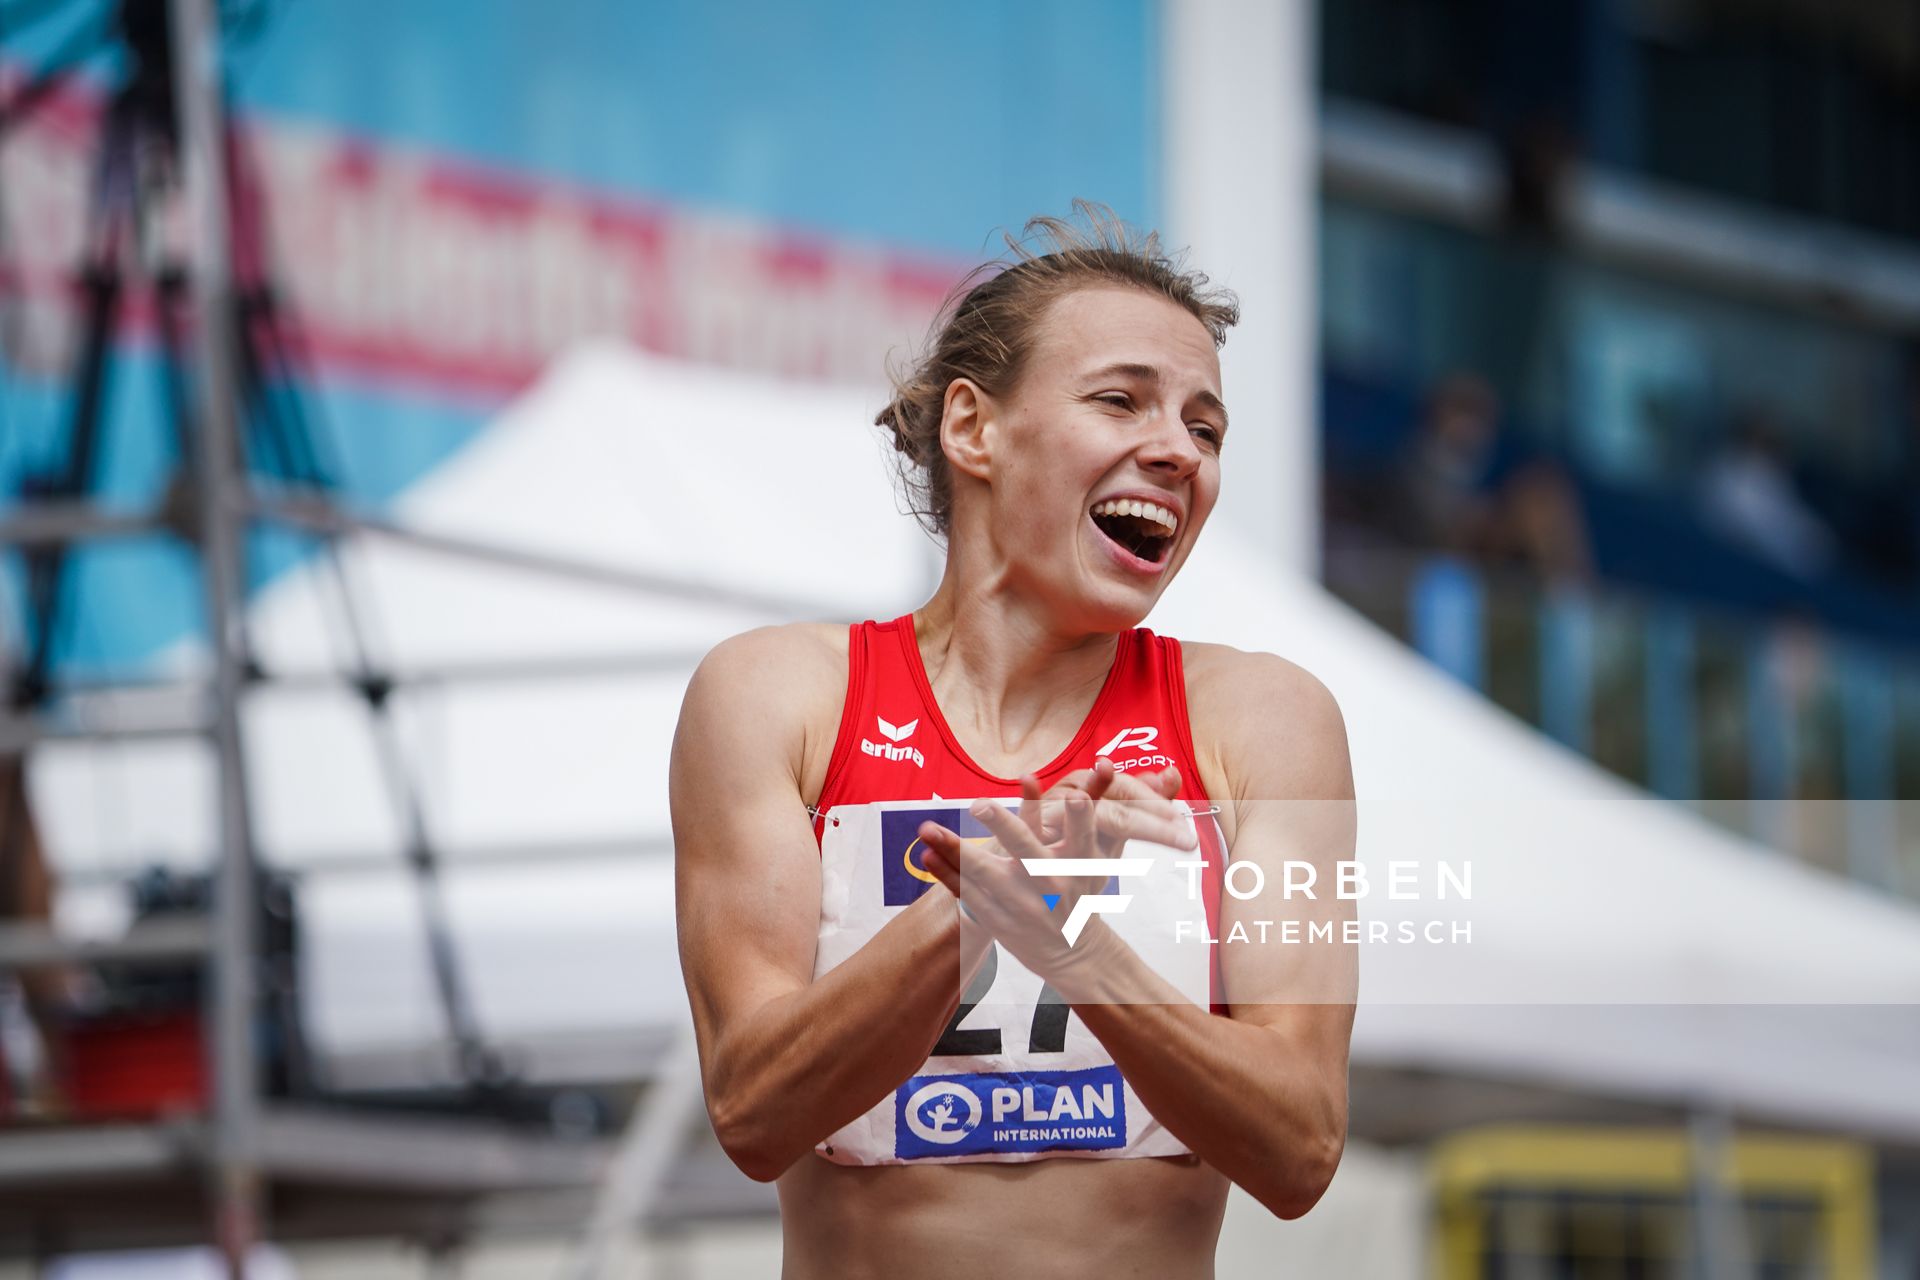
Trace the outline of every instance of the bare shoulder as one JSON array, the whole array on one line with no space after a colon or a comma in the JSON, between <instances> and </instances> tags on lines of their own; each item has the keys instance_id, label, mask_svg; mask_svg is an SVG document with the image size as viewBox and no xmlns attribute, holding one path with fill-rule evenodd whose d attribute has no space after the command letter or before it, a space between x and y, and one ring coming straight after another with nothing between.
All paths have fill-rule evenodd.
<instances>
[{"instance_id":1,"label":"bare shoulder","mask_svg":"<svg viewBox=\"0 0 1920 1280\"><path fill-rule=\"evenodd\" d=\"M1181 645L1190 700L1196 697L1211 698L1230 704L1252 695L1267 699L1279 699L1297 710L1316 705L1338 710L1330 689L1305 667L1272 653L1242 650L1232 646L1208 642L1183 641Z\"/></svg>"},{"instance_id":2,"label":"bare shoulder","mask_svg":"<svg viewBox=\"0 0 1920 1280\"><path fill-rule=\"evenodd\" d=\"M1214 643L1182 642L1190 722L1197 751L1213 761L1234 796L1343 798L1352 794L1345 721L1334 695L1322 681L1304 667L1278 655Z\"/></svg>"},{"instance_id":3,"label":"bare shoulder","mask_svg":"<svg viewBox=\"0 0 1920 1280\"><path fill-rule=\"evenodd\" d=\"M843 624L805 621L762 626L731 636L712 647L700 665L701 671L724 671L731 679L776 675L808 685L829 676L836 665L843 677L848 647L847 627Z\"/></svg>"},{"instance_id":4,"label":"bare shoulder","mask_svg":"<svg viewBox=\"0 0 1920 1280\"><path fill-rule=\"evenodd\" d=\"M762 751L773 747L790 764L796 784L817 791L838 725L848 671L848 627L843 623L795 622L759 627L727 638L705 654L694 674L681 710L681 733L691 730L701 738L748 735Z\"/></svg>"}]
</instances>

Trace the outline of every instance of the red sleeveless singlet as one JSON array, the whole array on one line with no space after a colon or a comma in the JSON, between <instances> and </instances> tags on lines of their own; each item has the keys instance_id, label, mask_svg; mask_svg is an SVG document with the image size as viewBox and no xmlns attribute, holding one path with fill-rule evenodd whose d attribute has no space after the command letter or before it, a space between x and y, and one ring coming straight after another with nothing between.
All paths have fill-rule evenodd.
<instances>
[{"instance_id":1,"label":"red sleeveless singlet","mask_svg":"<svg viewBox=\"0 0 1920 1280\"><path fill-rule=\"evenodd\" d=\"M840 725L816 810L815 833L818 844L834 805L940 797L1019 797L1019 781L991 774L967 756L940 711L927 679L910 613L887 622L865 621L849 627L849 675ZM1176 797L1203 813L1213 808L1201 781L1192 744L1180 641L1141 627L1120 633L1115 662L1078 734L1051 762L1036 770L1043 793L1069 772L1092 767L1097 756L1108 756L1119 769L1159 770L1170 763L1179 768L1182 784ZM1197 823L1201 846L1196 856L1206 859L1201 881L1210 936L1219 937L1218 905L1227 858L1224 838L1216 819ZM1213 1009L1222 1014L1216 962Z\"/></svg>"},{"instance_id":2,"label":"red sleeveless singlet","mask_svg":"<svg viewBox=\"0 0 1920 1280\"><path fill-rule=\"evenodd\" d=\"M1188 1150L1146 1110L1097 1040L1036 975L993 947L921 1071L816 1148L828 1161L862 1165L1178 1155ZM814 823L821 854L822 900L815 978L848 959L897 913L927 892L946 893L920 863L919 823L930 818L965 836L983 834L964 808L972 799L1020 800L1018 779L994 776L967 756L932 695L909 614L887 622L866 621L850 627L847 695ZM1042 790L1105 755L1121 770L1179 767L1182 783L1175 808L1192 818L1200 849L1186 853L1141 841L1129 843L1127 858L1143 855L1109 924L1126 944L1188 998L1223 1013L1216 946L1197 956L1193 942L1203 921L1207 938L1217 937L1226 846L1195 766L1179 642L1137 627L1119 634L1115 660L1091 709L1072 741L1037 773ZM1182 858L1203 861L1195 894Z\"/></svg>"}]
</instances>

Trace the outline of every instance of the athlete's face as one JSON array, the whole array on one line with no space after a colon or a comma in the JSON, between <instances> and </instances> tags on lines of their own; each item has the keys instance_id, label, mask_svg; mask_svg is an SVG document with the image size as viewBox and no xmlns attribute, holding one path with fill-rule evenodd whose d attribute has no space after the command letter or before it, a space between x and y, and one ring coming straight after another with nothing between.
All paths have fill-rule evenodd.
<instances>
[{"instance_id":1,"label":"athlete's face","mask_svg":"<svg viewBox=\"0 0 1920 1280\"><path fill-rule=\"evenodd\" d=\"M1082 288L1057 300L1045 315L1019 384L1006 396L977 398L978 470L991 511L983 527L1008 575L1068 609L1073 624L1114 630L1142 620L1185 560L1219 493L1221 448L1227 428L1216 349L1206 328L1182 306L1157 295L1129 287Z\"/></svg>"}]
</instances>

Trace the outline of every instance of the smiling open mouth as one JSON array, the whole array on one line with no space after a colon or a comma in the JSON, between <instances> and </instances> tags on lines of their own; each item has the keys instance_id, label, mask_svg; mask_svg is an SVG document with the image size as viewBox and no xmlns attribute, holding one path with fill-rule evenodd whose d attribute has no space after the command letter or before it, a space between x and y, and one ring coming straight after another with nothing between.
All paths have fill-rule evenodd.
<instances>
[{"instance_id":1,"label":"smiling open mouth","mask_svg":"<svg viewBox=\"0 0 1920 1280\"><path fill-rule=\"evenodd\" d=\"M1137 558L1153 563L1160 563L1172 547L1176 524L1171 513L1150 503L1125 500L1112 500L1096 504L1089 513L1095 525L1103 535Z\"/></svg>"}]
</instances>

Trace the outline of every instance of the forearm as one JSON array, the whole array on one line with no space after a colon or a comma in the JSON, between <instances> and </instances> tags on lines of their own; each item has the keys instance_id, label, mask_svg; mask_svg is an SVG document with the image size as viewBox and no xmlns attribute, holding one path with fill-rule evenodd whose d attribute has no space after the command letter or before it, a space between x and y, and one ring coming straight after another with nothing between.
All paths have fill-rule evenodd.
<instances>
[{"instance_id":1,"label":"forearm","mask_svg":"<svg viewBox=\"0 0 1920 1280\"><path fill-rule=\"evenodd\" d=\"M990 940L977 924L961 921L954 898L943 892L929 892L900 913L848 959L817 979L734 1020L709 1054L707 1073L709 1109L721 1144L749 1176L770 1180L831 1134L869 1109L923 1064L956 1009L961 992L984 956Z\"/></svg>"},{"instance_id":2,"label":"forearm","mask_svg":"<svg viewBox=\"0 0 1920 1280\"><path fill-rule=\"evenodd\" d=\"M1273 1029L1214 1015L1196 1005L1152 969L1100 920L1094 921L1083 937L1072 968L1050 979L1111 1056L1148 1111L1189 1148L1281 1217L1295 1218L1312 1206L1330 1181L1344 1145L1346 1125L1346 1078L1327 1078L1310 1054L1288 1054L1288 1039Z\"/></svg>"}]
</instances>

